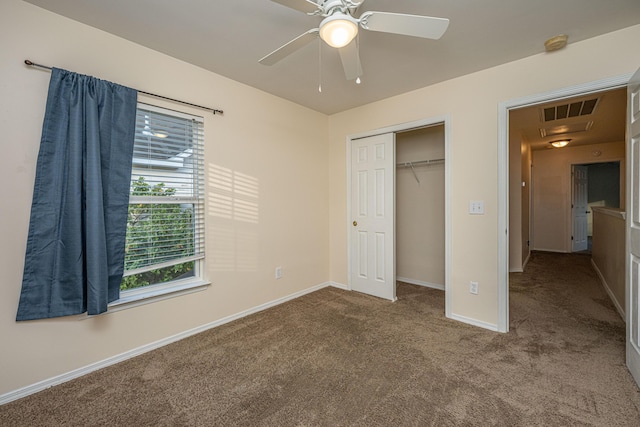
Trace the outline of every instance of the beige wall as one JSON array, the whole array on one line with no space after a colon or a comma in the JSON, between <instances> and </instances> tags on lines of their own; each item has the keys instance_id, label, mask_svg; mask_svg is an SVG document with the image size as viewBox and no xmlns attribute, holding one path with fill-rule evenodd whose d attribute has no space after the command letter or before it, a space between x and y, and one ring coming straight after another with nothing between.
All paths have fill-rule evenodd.
<instances>
[{"instance_id":1,"label":"beige wall","mask_svg":"<svg viewBox=\"0 0 640 427\"><path fill-rule=\"evenodd\" d=\"M520 186L521 192L521 207L520 211L521 217L521 242L520 240L521 257L523 265L527 262L530 254L530 213L531 199L531 173L532 153L531 146L524 141L521 144L521 179L524 184Z\"/></svg>"},{"instance_id":2,"label":"beige wall","mask_svg":"<svg viewBox=\"0 0 640 427\"><path fill-rule=\"evenodd\" d=\"M617 142L604 144L596 144L558 149L537 150L533 152L533 224L532 249L559 252L571 252L572 219L571 214L571 165L617 160L621 160L620 168L621 176L625 177L625 142ZM597 157L593 156L592 151L600 151L601 155ZM625 194L624 182L621 182L621 194ZM625 206L622 198L621 205Z\"/></svg>"},{"instance_id":3,"label":"beige wall","mask_svg":"<svg viewBox=\"0 0 640 427\"><path fill-rule=\"evenodd\" d=\"M445 280L445 182L444 163L430 165L414 166L417 181L410 167L398 168L396 172L396 277L412 283L427 285L434 285L444 288ZM445 158L444 137L444 124L422 129L398 133L396 137L396 163Z\"/></svg>"},{"instance_id":4,"label":"beige wall","mask_svg":"<svg viewBox=\"0 0 640 427\"><path fill-rule=\"evenodd\" d=\"M19 1L3 0L0 4L0 119L2 154L0 158L0 181L4 183L4 200L0 207L0 395L240 312L329 281L328 117L321 114ZM21 283L37 152L50 72L25 67L24 59L99 77L143 90L223 109L223 117L173 104L162 105L205 116L205 150L207 189L221 170L245 175L255 182L258 192L258 214L256 223L221 218L214 215L212 191L207 193L206 243L207 255L206 276L213 283L204 291L84 320L77 317L16 323L15 318ZM283 266L283 279L274 280L275 266ZM155 99L145 99L149 103L160 104Z\"/></svg>"},{"instance_id":5,"label":"beige wall","mask_svg":"<svg viewBox=\"0 0 640 427\"><path fill-rule=\"evenodd\" d=\"M595 207L593 211L594 215L593 228L592 262L596 267L605 288L620 315L624 320L625 302L625 261L626 257L625 244L626 235L625 220L623 212L616 209Z\"/></svg>"},{"instance_id":6,"label":"beige wall","mask_svg":"<svg viewBox=\"0 0 640 427\"><path fill-rule=\"evenodd\" d=\"M529 247L527 243L529 239L530 187L531 189L530 174L531 152L529 142L514 129L510 127L509 132L509 272L522 272L525 263L529 255Z\"/></svg>"},{"instance_id":7,"label":"beige wall","mask_svg":"<svg viewBox=\"0 0 640 427\"><path fill-rule=\"evenodd\" d=\"M509 129L509 272L515 272L522 271L523 261L521 248L522 244L522 227L521 218L522 198L521 183L522 167L520 146L524 143L523 138L512 126Z\"/></svg>"},{"instance_id":8,"label":"beige wall","mask_svg":"<svg viewBox=\"0 0 640 427\"><path fill-rule=\"evenodd\" d=\"M530 145L524 138L519 135L510 134L509 149L509 272L522 272L530 253L530 248L528 243L530 239L530 209L531 187L531 157L532 153Z\"/></svg>"},{"instance_id":9,"label":"beige wall","mask_svg":"<svg viewBox=\"0 0 640 427\"><path fill-rule=\"evenodd\" d=\"M330 117L330 212L331 279L337 282L347 283L346 136L409 122L447 115L451 117L451 154L447 159L451 167L452 180L451 219L452 226L451 259L451 309L454 316L488 326L497 326L498 320L498 163L498 103L632 72L640 66L640 58L626 54L636 51L635 42L640 36L640 25L585 41L571 44L566 49L550 54L541 54L427 87L335 115ZM469 200L484 200L486 213L482 216L472 216L468 214ZM469 294L469 284L471 280L479 282L479 295ZM403 78L399 75L388 78Z\"/></svg>"}]
</instances>

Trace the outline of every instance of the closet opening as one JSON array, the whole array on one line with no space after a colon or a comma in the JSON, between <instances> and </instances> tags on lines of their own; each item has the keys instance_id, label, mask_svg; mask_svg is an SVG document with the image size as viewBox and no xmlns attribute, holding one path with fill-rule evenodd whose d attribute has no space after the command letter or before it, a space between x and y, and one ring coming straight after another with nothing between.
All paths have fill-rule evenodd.
<instances>
[{"instance_id":1,"label":"closet opening","mask_svg":"<svg viewBox=\"0 0 640 427\"><path fill-rule=\"evenodd\" d=\"M445 163L445 125L443 123L426 127L396 132L396 234L396 281L441 290L445 290Z\"/></svg>"},{"instance_id":2,"label":"closet opening","mask_svg":"<svg viewBox=\"0 0 640 427\"><path fill-rule=\"evenodd\" d=\"M398 299L396 293L397 283L405 283L444 291L444 309L446 318L458 319L452 312L451 271L451 182L450 141L451 121L448 115L394 125L347 136L347 241L348 289L393 301Z\"/></svg>"}]
</instances>

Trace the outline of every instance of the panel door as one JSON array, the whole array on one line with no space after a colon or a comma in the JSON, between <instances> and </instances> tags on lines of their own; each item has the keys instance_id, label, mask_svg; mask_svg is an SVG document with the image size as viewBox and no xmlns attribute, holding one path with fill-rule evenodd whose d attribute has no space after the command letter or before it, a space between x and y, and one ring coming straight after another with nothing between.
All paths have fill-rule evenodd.
<instances>
[{"instance_id":1,"label":"panel door","mask_svg":"<svg viewBox=\"0 0 640 427\"><path fill-rule=\"evenodd\" d=\"M395 134L389 133L351 141L351 183L350 254L350 289L390 300L396 300L395 269L395 155Z\"/></svg>"},{"instance_id":2,"label":"panel door","mask_svg":"<svg viewBox=\"0 0 640 427\"><path fill-rule=\"evenodd\" d=\"M627 191L628 196L627 229L627 278L625 311L627 336L626 343L626 357L627 365L636 382L640 385L640 312L639 308L640 302L640 70L638 70L632 78L628 86L627 139L628 172Z\"/></svg>"},{"instance_id":3,"label":"panel door","mask_svg":"<svg viewBox=\"0 0 640 427\"><path fill-rule=\"evenodd\" d=\"M588 246L588 180L588 167L583 165L572 165L572 180L573 184L572 195L572 212L573 216L572 251L576 252L586 250Z\"/></svg>"}]
</instances>

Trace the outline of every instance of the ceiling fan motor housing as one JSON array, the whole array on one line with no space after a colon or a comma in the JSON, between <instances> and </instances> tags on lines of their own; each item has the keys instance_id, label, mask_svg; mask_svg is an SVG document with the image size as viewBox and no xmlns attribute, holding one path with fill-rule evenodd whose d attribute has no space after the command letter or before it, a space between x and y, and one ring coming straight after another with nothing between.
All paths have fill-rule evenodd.
<instances>
[{"instance_id":1,"label":"ceiling fan motor housing","mask_svg":"<svg viewBox=\"0 0 640 427\"><path fill-rule=\"evenodd\" d=\"M325 17L333 15L335 12L339 12L350 15L355 9L363 3L363 1L357 2L352 1L348 0L325 0L319 3L320 15Z\"/></svg>"}]
</instances>

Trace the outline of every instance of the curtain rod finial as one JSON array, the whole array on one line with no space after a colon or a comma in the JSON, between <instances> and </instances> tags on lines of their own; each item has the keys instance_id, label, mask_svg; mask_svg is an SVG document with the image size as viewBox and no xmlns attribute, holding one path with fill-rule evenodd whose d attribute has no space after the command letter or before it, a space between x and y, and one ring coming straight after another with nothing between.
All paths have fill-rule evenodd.
<instances>
[{"instance_id":1,"label":"curtain rod finial","mask_svg":"<svg viewBox=\"0 0 640 427\"><path fill-rule=\"evenodd\" d=\"M24 63L27 65L34 65L33 62L27 59L23 61L25 62Z\"/></svg>"}]
</instances>

